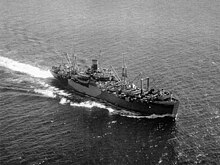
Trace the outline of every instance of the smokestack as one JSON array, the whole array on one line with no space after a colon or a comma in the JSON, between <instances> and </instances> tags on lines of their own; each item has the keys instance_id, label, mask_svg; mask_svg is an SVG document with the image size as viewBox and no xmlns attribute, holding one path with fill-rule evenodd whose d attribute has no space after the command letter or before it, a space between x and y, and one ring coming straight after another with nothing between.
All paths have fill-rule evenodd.
<instances>
[{"instance_id":1,"label":"smokestack","mask_svg":"<svg viewBox=\"0 0 220 165\"><path fill-rule=\"evenodd\" d=\"M97 59L93 59L92 61L92 65L91 68L93 71L97 71L98 67L98 60Z\"/></svg>"}]
</instances>

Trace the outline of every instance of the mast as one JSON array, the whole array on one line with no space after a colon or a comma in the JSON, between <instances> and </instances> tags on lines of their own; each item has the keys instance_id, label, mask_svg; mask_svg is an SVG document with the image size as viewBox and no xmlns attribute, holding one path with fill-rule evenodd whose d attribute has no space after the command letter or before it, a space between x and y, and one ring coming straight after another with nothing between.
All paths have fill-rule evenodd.
<instances>
[{"instance_id":1,"label":"mast","mask_svg":"<svg viewBox=\"0 0 220 165\"><path fill-rule=\"evenodd\" d=\"M124 55L123 53L123 58L122 71L123 85L124 83L123 88L125 84L126 83L127 73L127 68L125 64L125 60Z\"/></svg>"}]
</instances>

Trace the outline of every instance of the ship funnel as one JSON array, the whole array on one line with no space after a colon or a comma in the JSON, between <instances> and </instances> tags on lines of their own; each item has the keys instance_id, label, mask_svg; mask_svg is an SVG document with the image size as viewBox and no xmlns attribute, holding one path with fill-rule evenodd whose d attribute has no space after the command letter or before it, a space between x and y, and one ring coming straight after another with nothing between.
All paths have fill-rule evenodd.
<instances>
[{"instance_id":1,"label":"ship funnel","mask_svg":"<svg viewBox=\"0 0 220 165\"><path fill-rule=\"evenodd\" d=\"M98 60L97 59L93 59L92 61L92 65L91 68L93 71L97 71L98 67Z\"/></svg>"}]
</instances>

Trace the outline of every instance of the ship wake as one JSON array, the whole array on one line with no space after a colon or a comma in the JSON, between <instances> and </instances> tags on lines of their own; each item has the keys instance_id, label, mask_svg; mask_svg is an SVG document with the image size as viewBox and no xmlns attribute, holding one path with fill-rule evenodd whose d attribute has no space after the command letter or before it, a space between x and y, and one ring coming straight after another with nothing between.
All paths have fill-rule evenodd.
<instances>
[{"instance_id":1,"label":"ship wake","mask_svg":"<svg viewBox=\"0 0 220 165\"><path fill-rule=\"evenodd\" d=\"M20 62L10 59L9 58L0 56L0 66L10 69L14 71L16 71L27 74L33 77L42 78L48 78L53 77L49 70L47 71L41 69L37 67L32 66L29 64L20 63Z\"/></svg>"}]
</instances>

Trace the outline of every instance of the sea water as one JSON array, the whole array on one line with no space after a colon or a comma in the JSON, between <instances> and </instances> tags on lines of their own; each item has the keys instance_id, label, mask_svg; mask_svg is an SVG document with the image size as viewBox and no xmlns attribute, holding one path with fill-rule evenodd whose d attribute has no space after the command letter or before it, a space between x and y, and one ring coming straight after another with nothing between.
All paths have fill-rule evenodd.
<instances>
[{"instance_id":1,"label":"sea water","mask_svg":"<svg viewBox=\"0 0 220 165\"><path fill-rule=\"evenodd\" d=\"M0 164L122 164L220 164L220 36L220 1L214 0L119 0L80 0L38 0L16 1L0 0ZM174 96L181 100L176 121L171 121L166 118L154 118L141 116L112 106L96 99L87 97L65 88L54 79L48 70L53 66L66 61L63 52L76 55L78 60L82 66L89 66L92 58L99 58L101 67L108 67L112 64L120 74L123 54L128 68L129 79L132 79L141 72L146 76L150 77L150 87L171 90ZM140 82L135 82L138 86Z\"/></svg>"}]
</instances>

